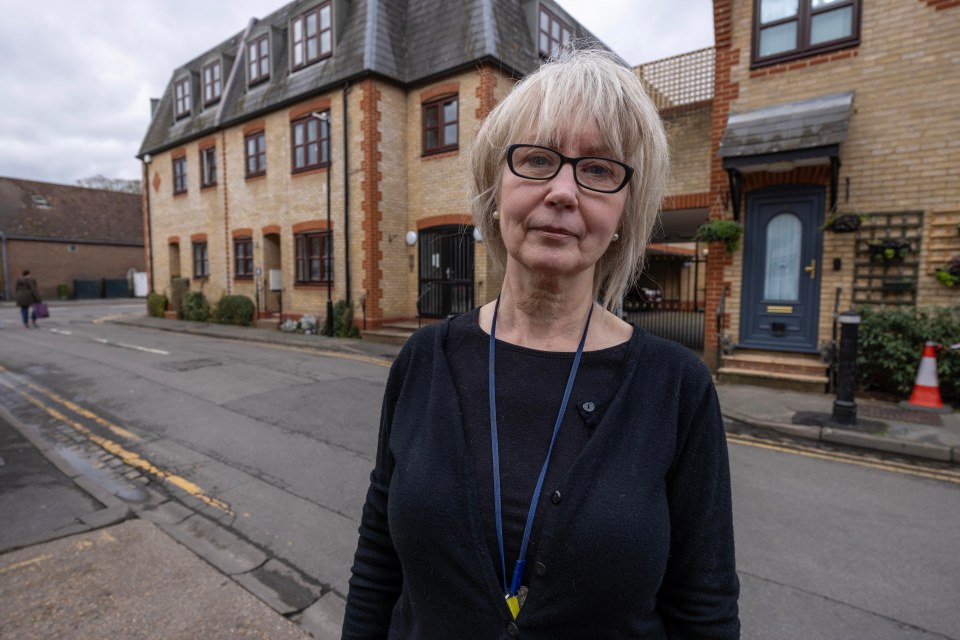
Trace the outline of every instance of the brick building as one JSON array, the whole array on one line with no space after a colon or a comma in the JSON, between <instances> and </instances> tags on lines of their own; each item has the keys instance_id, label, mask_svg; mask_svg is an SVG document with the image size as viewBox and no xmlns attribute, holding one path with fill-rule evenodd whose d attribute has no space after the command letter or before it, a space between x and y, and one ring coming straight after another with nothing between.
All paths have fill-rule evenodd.
<instances>
[{"instance_id":1,"label":"brick building","mask_svg":"<svg viewBox=\"0 0 960 640\"><path fill-rule=\"evenodd\" d=\"M802 0L793 4L768 0L714 0L716 63L706 201L711 218L737 219L744 227L741 249L729 255L718 242L709 246L707 309L715 310L724 296L723 326L718 334L715 324L707 322L705 356L715 365L718 340L737 349L724 365L746 353L759 360L767 353L788 353L811 359L831 337L834 310L866 305L935 305L960 303L960 291L940 285L934 276L935 267L960 254L960 73L960 0ZM820 228L842 214L858 214L845 220L861 226L851 234Z\"/></svg>"},{"instance_id":2,"label":"brick building","mask_svg":"<svg viewBox=\"0 0 960 640\"><path fill-rule=\"evenodd\" d=\"M523 74L530 72L553 47L572 37L593 37L551 0L388 2L384 0L296 0L263 19L252 19L243 31L176 69L162 98L154 104L153 117L139 153L148 194L145 205L152 240L149 259L153 289L168 292L171 277L187 277L213 301L224 293L243 294L256 301L261 313L314 314L323 319L327 296L356 303L356 317L372 329L387 321L422 316L442 317L488 300L499 287L480 242L474 238L466 194L466 168L463 155L479 122ZM283 291L271 291L270 272Z\"/></svg>"},{"instance_id":3,"label":"brick building","mask_svg":"<svg viewBox=\"0 0 960 640\"><path fill-rule=\"evenodd\" d=\"M24 269L29 269L37 281L41 298L56 299L58 285L66 284L72 297L75 280L127 279L129 270L143 271L145 267L143 214L140 195L10 178L0 177L0 297L5 300L12 299L16 280Z\"/></svg>"}]
</instances>

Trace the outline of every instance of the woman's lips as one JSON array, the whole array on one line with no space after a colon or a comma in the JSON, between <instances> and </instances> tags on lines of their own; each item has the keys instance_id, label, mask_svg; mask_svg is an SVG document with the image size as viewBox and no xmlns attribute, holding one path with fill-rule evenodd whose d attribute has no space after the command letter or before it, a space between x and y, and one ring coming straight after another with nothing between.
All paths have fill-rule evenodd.
<instances>
[{"instance_id":1,"label":"woman's lips","mask_svg":"<svg viewBox=\"0 0 960 640\"><path fill-rule=\"evenodd\" d=\"M539 227L534 230L538 233L549 238L560 239L575 238L575 234L567 230L561 228L545 227Z\"/></svg>"}]
</instances>

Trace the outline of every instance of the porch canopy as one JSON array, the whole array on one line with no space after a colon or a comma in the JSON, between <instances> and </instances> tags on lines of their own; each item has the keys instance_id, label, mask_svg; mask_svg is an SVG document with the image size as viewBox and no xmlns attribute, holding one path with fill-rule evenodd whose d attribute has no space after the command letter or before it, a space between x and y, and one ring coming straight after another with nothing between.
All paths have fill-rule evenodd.
<instances>
[{"instance_id":1,"label":"porch canopy","mask_svg":"<svg viewBox=\"0 0 960 640\"><path fill-rule=\"evenodd\" d=\"M739 113L730 114L718 152L729 175L735 218L739 218L740 185L741 173L760 171L778 172L791 170L797 167L830 163L831 169L831 210L836 202L840 144L847 139L850 115L854 92L845 92Z\"/></svg>"},{"instance_id":2,"label":"porch canopy","mask_svg":"<svg viewBox=\"0 0 960 640\"><path fill-rule=\"evenodd\" d=\"M705 208L689 208L676 210L660 211L653 232L650 243L694 242L698 227L709 220L709 210Z\"/></svg>"}]
</instances>

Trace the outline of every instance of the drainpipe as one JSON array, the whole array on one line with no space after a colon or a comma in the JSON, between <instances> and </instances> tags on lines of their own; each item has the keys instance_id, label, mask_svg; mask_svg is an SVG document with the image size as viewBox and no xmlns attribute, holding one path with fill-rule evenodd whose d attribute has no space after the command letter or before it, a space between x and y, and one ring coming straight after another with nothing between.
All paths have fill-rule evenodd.
<instances>
[{"instance_id":1,"label":"drainpipe","mask_svg":"<svg viewBox=\"0 0 960 640\"><path fill-rule=\"evenodd\" d=\"M152 224L150 206L149 166L152 160L152 156L149 153L144 155L143 159L144 175L143 186L146 196L146 219L148 239L148 249L147 253L148 257L149 281L149 289L148 293L154 292L154 262L153 258L154 254L152 242Z\"/></svg>"},{"instance_id":2,"label":"drainpipe","mask_svg":"<svg viewBox=\"0 0 960 640\"><path fill-rule=\"evenodd\" d=\"M9 300L9 274L7 254L7 239L5 233L0 230L0 253L2 253L3 286L3 300Z\"/></svg>"},{"instance_id":3,"label":"drainpipe","mask_svg":"<svg viewBox=\"0 0 960 640\"><path fill-rule=\"evenodd\" d=\"M348 144L349 139L348 128L348 103L347 96L350 89L350 84L348 80L343 86L342 102L343 114L343 147L344 169L344 232L345 280L345 300L349 304L351 299L349 247L349 167Z\"/></svg>"}]
</instances>

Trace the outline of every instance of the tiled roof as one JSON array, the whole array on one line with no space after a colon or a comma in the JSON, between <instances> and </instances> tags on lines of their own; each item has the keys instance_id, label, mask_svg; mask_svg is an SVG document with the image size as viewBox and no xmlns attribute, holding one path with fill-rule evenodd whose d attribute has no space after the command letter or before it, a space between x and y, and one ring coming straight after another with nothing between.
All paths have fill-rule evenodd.
<instances>
[{"instance_id":1,"label":"tiled roof","mask_svg":"<svg viewBox=\"0 0 960 640\"><path fill-rule=\"evenodd\" d=\"M140 195L73 186L0 177L0 231L10 238L134 246L144 246L143 219Z\"/></svg>"},{"instance_id":2,"label":"tiled roof","mask_svg":"<svg viewBox=\"0 0 960 640\"><path fill-rule=\"evenodd\" d=\"M319 0L295 0L261 20L252 19L245 30L176 69L158 105L137 157L162 151L217 130L341 86L370 73L407 87L483 62L497 65L508 73L522 75L533 70L540 62L536 43L538 8L541 3L572 26L575 37L597 39L551 0L333 0L333 56L292 72L289 63L289 26L292 19L319 4ZM251 87L247 87L245 43L265 33L270 34L271 80ZM222 75L224 83L221 102L206 108L202 107L200 74L203 66L219 56L223 60ZM193 114L174 121L173 82L188 76L192 77Z\"/></svg>"}]
</instances>

